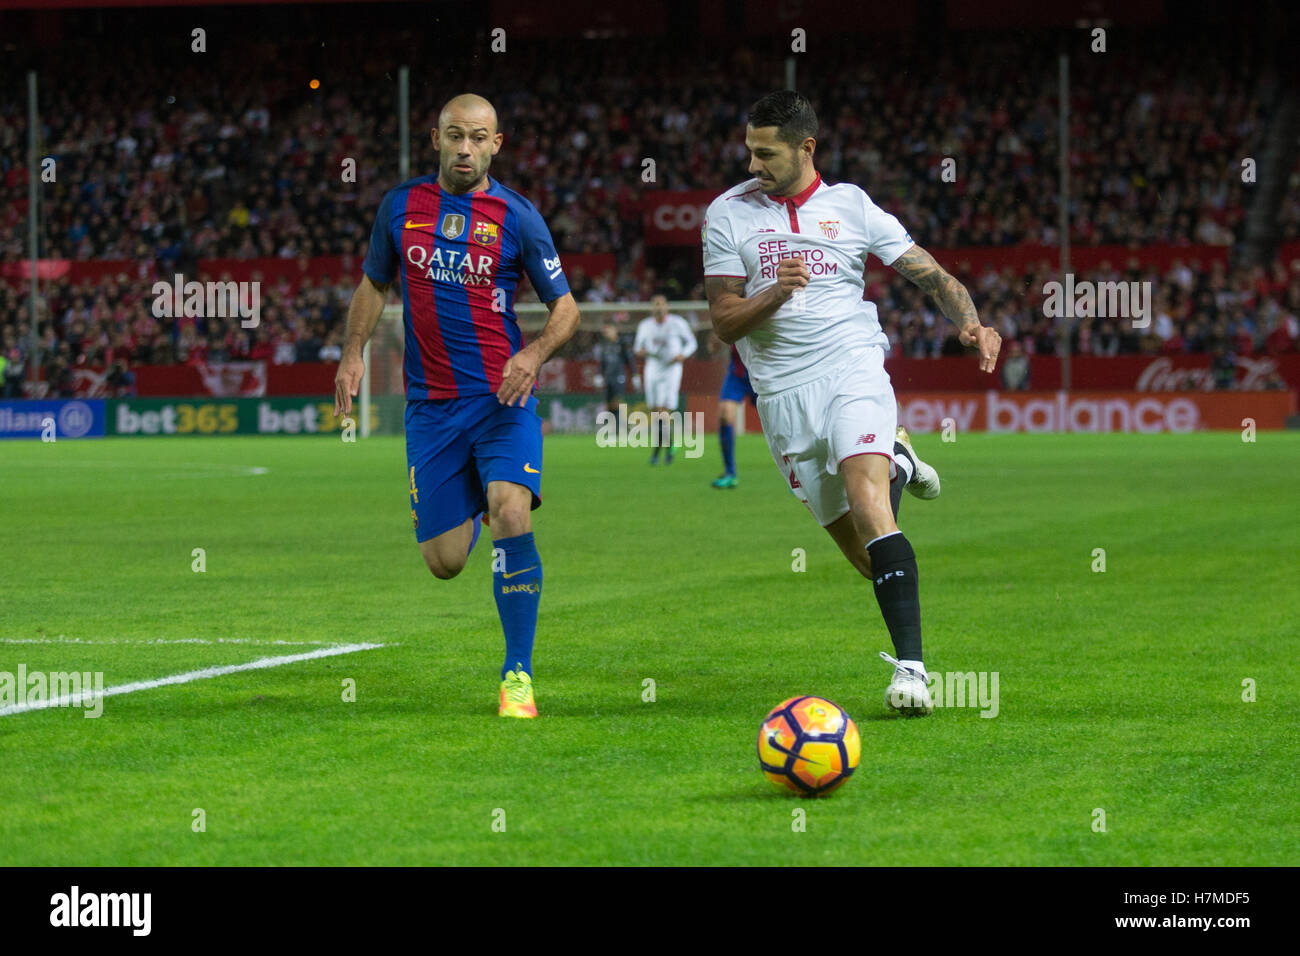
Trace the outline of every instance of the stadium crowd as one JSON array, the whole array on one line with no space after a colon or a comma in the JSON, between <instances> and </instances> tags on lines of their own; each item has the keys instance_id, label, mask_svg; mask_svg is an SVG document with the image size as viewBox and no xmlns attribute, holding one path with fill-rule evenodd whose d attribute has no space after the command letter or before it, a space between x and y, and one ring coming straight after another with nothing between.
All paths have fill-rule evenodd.
<instances>
[{"instance_id":1,"label":"stadium crowd","mask_svg":"<svg viewBox=\"0 0 1300 956\"><path fill-rule=\"evenodd\" d=\"M377 202L398 178L392 81L357 64L336 64L350 82L309 95L287 80L288 70L269 75L226 61L219 81L89 52L67 57L44 113L43 139L58 171L45 208L42 256L74 259L152 258L169 265L190 258L363 254ZM828 179L854 181L936 248L1056 241L1056 56L1031 36L1008 36L952 43L927 56L927 76L920 82L905 71L908 53L880 41L821 59L801 85L820 110L819 167ZM725 189L744 176L743 111L770 84L756 58L742 47L727 64L709 63L669 44L638 44L637 54L611 41L581 58L560 56L543 44L512 55L509 79L490 72L471 84L496 101L506 141L493 171L539 206L563 251L639 255L639 195L646 189ZM1072 239L1074 243L1173 242L1229 244L1243 219L1242 182L1232 174L1260 131L1260 101L1217 51L1155 45L1140 57L1121 53L1079 61L1073 85L1070 159L1074 184ZM0 133L4 253L21 258L26 238L25 114L16 98L4 104ZM442 92L422 83L416 130L433 125ZM413 151L417 165L433 156L421 134ZM642 159L656 159L655 181L642 182ZM954 158L954 181L943 181L943 158ZM341 176L346 159L356 160L355 183ZM155 90L183 91L159 103Z\"/></svg>"},{"instance_id":2,"label":"stadium crowd","mask_svg":"<svg viewBox=\"0 0 1300 956\"><path fill-rule=\"evenodd\" d=\"M373 38L335 50L330 79L316 94L303 89L292 54L268 45L245 61L223 59L204 69L129 59L72 40L43 103L45 153L56 160L56 182L43 185L42 257L150 261L156 276L197 269L198 259L364 255L378 200L398 179L392 76L372 63ZM766 60L744 46L711 60L673 41L597 42L581 58L564 55L564 43L536 43L512 54L508 73L448 52L444 66L496 102L506 140L492 173L537 204L563 252L614 252L616 273L570 276L582 301L645 298L661 288L674 297L702 298L697 257L656 274L646 267L638 200L645 189L724 189L744 178L743 111L774 82ZM912 52L887 40L870 40L821 57L800 81L822 116L817 162L827 180L858 182L929 248L1056 242L1056 49L1029 34L983 35L977 44L953 35L927 54L924 76L907 72ZM1076 58L1071 130L1072 240L1075 244L1152 243L1231 245L1246 215L1237 161L1265 135L1260 100L1246 73L1207 42L1200 48L1145 42L1103 57ZM262 324L251 332L230 321L157 319L150 313L148 285L120 276L94 284L48 281L40 330L48 381L57 382L67 368L264 358L274 361L330 361L335 355L352 280L264 288ZM1300 277L1285 270L1202 269L1190 262L1152 279L1159 290L1151 335L1126 337L1108 321L1076 322L1066 335L1081 352L1295 349ZM1061 327L1041 311L1044 271L964 276L986 320L1031 352L1056 349ZM895 346L908 356L940 355L958 347L922 296L891 273L872 276L868 291ZM13 98L0 103L0 264L22 261L26 239L25 111ZM20 293L0 283L0 344L11 368L23 364L26 321ZM433 152L423 137L448 90L414 81L415 171L433 167ZM1293 202L1282 211L1287 228L1300 233ZM644 157L655 158L655 181L642 182ZM955 180L944 180L944 158L954 159Z\"/></svg>"}]
</instances>

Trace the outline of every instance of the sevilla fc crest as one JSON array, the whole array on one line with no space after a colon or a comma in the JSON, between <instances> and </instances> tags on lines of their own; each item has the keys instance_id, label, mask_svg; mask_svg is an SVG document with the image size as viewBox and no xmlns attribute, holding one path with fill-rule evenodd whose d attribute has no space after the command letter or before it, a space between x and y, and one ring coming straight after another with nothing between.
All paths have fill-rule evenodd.
<instances>
[{"instance_id":1,"label":"sevilla fc crest","mask_svg":"<svg viewBox=\"0 0 1300 956\"><path fill-rule=\"evenodd\" d=\"M499 226L495 223L479 221L475 225L472 232L472 238L477 242L488 247L498 240Z\"/></svg>"},{"instance_id":2,"label":"sevilla fc crest","mask_svg":"<svg viewBox=\"0 0 1300 956\"><path fill-rule=\"evenodd\" d=\"M464 233L465 217L461 214L447 214L444 218L441 233L446 239L453 240L458 238Z\"/></svg>"},{"instance_id":3,"label":"sevilla fc crest","mask_svg":"<svg viewBox=\"0 0 1300 956\"><path fill-rule=\"evenodd\" d=\"M840 221L820 221L819 225L824 235L829 239L833 240L837 238L840 230Z\"/></svg>"}]
</instances>

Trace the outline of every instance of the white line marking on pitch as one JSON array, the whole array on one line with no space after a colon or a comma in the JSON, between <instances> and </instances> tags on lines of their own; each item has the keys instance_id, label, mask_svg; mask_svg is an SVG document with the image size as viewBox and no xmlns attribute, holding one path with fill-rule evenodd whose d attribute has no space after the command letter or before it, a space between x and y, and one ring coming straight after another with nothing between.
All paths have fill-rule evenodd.
<instances>
[{"instance_id":1,"label":"white line marking on pitch","mask_svg":"<svg viewBox=\"0 0 1300 956\"><path fill-rule=\"evenodd\" d=\"M211 471L199 472L178 472L164 473L157 477L163 480L173 480L197 478L197 479L217 477L244 477L265 475L269 473L269 469L261 466L245 467L241 466L232 472L215 472Z\"/></svg>"},{"instance_id":2,"label":"white line marking on pitch","mask_svg":"<svg viewBox=\"0 0 1300 956\"><path fill-rule=\"evenodd\" d=\"M159 475L144 475L149 479L157 478L167 479L210 478L259 476L269 474L270 469L265 466L241 466L206 464L191 464L179 463L178 467L189 470L167 472ZM136 461L128 462L100 461L70 461L60 463L58 467L62 470L67 469L95 469L98 473L111 468L131 469L136 472L146 471L151 467L168 467L168 463L144 464ZM49 467L45 462L14 463L14 467Z\"/></svg>"},{"instance_id":3,"label":"white line marking on pitch","mask_svg":"<svg viewBox=\"0 0 1300 956\"><path fill-rule=\"evenodd\" d=\"M165 638L151 639L86 639L60 636L56 638L0 638L0 644L72 644L95 645L159 645L182 644L219 645L292 646L325 646L334 647L343 646L345 642L266 640L232 638L205 639L193 638L169 639Z\"/></svg>"},{"instance_id":4,"label":"white line marking on pitch","mask_svg":"<svg viewBox=\"0 0 1300 956\"><path fill-rule=\"evenodd\" d=\"M312 651L277 657L261 658L247 663L206 668L156 679L136 682L106 688L98 695L92 691L63 695L55 699L44 699L0 708L0 717L36 710L54 707L74 707L101 698L217 677L244 671L270 668L308 660L381 648L386 645L371 643L357 643L319 649Z\"/></svg>"}]
</instances>

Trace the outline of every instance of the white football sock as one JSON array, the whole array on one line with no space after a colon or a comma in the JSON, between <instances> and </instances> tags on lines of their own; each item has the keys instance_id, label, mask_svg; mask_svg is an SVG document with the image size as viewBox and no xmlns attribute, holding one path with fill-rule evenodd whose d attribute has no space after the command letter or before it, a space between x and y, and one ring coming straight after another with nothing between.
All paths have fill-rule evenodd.
<instances>
[{"instance_id":1,"label":"white football sock","mask_svg":"<svg viewBox=\"0 0 1300 956\"><path fill-rule=\"evenodd\" d=\"M895 457L895 463L899 476L904 486L909 483L914 475L914 471L913 464L906 455L900 454Z\"/></svg>"},{"instance_id":2,"label":"white football sock","mask_svg":"<svg viewBox=\"0 0 1300 956\"><path fill-rule=\"evenodd\" d=\"M924 665L921 661L911 660L900 660L899 664L920 674L923 678L928 676Z\"/></svg>"}]
</instances>

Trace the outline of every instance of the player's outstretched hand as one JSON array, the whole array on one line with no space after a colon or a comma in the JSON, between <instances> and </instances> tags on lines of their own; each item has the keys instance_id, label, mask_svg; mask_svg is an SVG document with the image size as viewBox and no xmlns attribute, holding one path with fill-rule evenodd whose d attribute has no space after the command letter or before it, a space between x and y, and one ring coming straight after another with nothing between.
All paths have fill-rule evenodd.
<instances>
[{"instance_id":1,"label":"player's outstretched hand","mask_svg":"<svg viewBox=\"0 0 1300 956\"><path fill-rule=\"evenodd\" d=\"M806 287L810 280L810 275L803 259L799 258L782 259L778 264L776 275L777 283L782 301L786 301L799 289Z\"/></svg>"},{"instance_id":2,"label":"player's outstretched hand","mask_svg":"<svg viewBox=\"0 0 1300 956\"><path fill-rule=\"evenodd\" d=\"M517 404L521 407L526 403L537 377L541 362L537 352L530 347L526 347L508 359L503 371L502 383L497 393L499 402L507 406Z\"/></svg>"},{"instance_id":3,"label":"player's outstretched hand","mask_svg":"<svg viewBox=\"0 0 1300 956\"><path fill-rule=\"evenodd\" d=\"M961 330L959 337L962 344L969 347L973 346L979 348L979 363L981 371L990 373L994 371L1001 344L1001 336L995 329L988 327L971 325Z\"/></svg>"},{"instance_id":4,"label":"player's outstretched hand","mask_svg":"<svg viewBox=\"0 0 1300 956\"><path fill-rule=\"evenodd\" d=\"M334 414L336 418L349 415L351 411L352 397L357 395L364 372L364 362L361 356L355 352L345 351L341 358L335 382L336 388Z\"/></svg>"}]
</instances>

